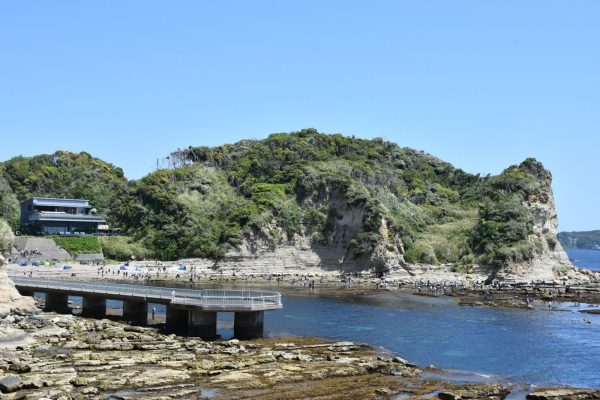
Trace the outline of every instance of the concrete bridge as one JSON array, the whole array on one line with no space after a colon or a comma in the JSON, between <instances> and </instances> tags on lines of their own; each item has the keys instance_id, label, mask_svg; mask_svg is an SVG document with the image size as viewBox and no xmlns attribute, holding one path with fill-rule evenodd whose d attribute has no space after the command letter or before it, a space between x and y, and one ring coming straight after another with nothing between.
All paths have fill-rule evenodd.
<instances>
[{"instance_id":1,"label":"concrete bridge","mask_svg":"<svg viewBox=\"0 0 600 400\"><path fill-rule=\"evenodd\" d=\"M279 292L267 291L231 290L205 289L201 290L94 282L84 282L46 279L12 276L11 278L22 295L34 296L34 292L42 292L46 294L45 310L68 314L68 295L81 296L83 300L81 316L93 318L104 318L106 314L106 299L123 300L123 319L133 324L146 325L148 318L148 303L166 304L166 324L169 331L182 335L197 336L209 340L217 337L217 312L234 312L234 337L242 339L262 337L264 325L264 311L283 308Z\"/></svg>"}]
</instances>

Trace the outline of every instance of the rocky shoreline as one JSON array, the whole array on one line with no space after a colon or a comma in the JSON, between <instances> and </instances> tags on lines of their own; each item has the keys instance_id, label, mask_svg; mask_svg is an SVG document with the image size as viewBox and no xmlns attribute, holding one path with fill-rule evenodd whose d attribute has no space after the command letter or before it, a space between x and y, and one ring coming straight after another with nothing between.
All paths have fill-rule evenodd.
<instances>
[{"instance_id":1,"label":"rocky shoreline","mask_svg":"<svg viewBox=\"0 0 600 400\"><path fill-rule=\"evenodd\" d=\"M408 293L427 296L449 296L455 298L458 304L466 306L482 306L520 308L533 308L533 302L548 304L561 303L577 303L593 305L600 305L600 273L576 268L564 274L565 279L545 282L486 284L482 276L456 273L441 273L437 270L409 279L388 275L378 278L368 273L346 274L330 271L296 271L285 274L234 273L226 274L204 268L200 268L192 262L167 263L149 262L132 263L124 270L120 270L118 265L97 266L85 265L74 265L71 269L65 270L60 266L42 267L22 267L16 264L8 264L6 268L9 274L27 276L31 275L38 278L81 280L102 280L126 283L148 284L163 286L200 287L223 286L268 288L276 290L299 289L311 290L315 294L331 296L345 296L352 294L368 293L377 290L401 290ZM186 264L186 270L179 270L178 265ZM314 287L310 288L311 281Z\"/></svg>"},{"instance_id":2,"label":"rocky shoreline","mask_svg":"<svg viewBox=\"0 0 600 400\"><path fill-rule=\"evenodd\" d=\"M106 319L96 320L58 314L33 312L3 315L0 319L0 399L179 399L217 398L222 399L344 399L429 398L437 396L441 399L503 399L514 389L509 386L495 383L460 385L447 381L422 378L423 369L401 358L391 356L371 346L349 342L330 342L314 338L290 338L262 339L250 341L222 340L211 342L165 334L158 328L132 326ZM553 391L538 391L528 396L532 399L600 399L600 391L557 389Z\"/></svg>"},{"instance_id":3,"label":"rocky shoreline","mask_svg":"<svg viewBox=\"0 0 600 400\"><path fill-rule=\"evenodd\" d=\"M179 398L310 398L318 391L320 398L383 398L400 393L417 395L454 387L448 383L437 382L432 389L432 383L418 380L420 369L400 358L381 355L370 346L346 342L327 342L314 338L266 339L243 342L232 340L210 342L164 334L155 328L130 326L106 319L94 320L50 313L6 315L0 321L2 329L0 367L5 375L0 378L1 399L96 399L105 398L122 399L133 398L156 399Z\"/></svg>"},{"instance_id":4,"label":"rocky shoreline","mask_svg":"<svg viewBox=\"0 0 600 400\"><path fill-rule=\"evenodd\" d=\"M444 377L444 371L433 368L422 368L368 345L348 342L332 342L315 338L271 338L248 341L220 340L210 342L164 333L161 324L150 327L129 326L112 318L99 320L42 312L35 308L24 308L23 304L31 305L26 298L13 294L10 312L0 312L0 399L200 399L204 398L245 399L404 399L421 398L462 399L502 399L507 397L537 399L600 399L600 391L565 388L537 389L529 394L504 382L464 384ZM148 276L150 283L168 285L189 285L190 277L195 285L265 286L325 296L360 296L374 292L376 286L385 281L371 277L354 277L348 282L341 281L339 275L328 274L321 283L318 276L239 276L215 274L194 275L189 271L170 271L163 275ZM558 291L559 285L524 285L520 287L480 287L470 286L439 292L423 288L417 293L413 283L388 281L388 290L402 290L428 296L453 295L461 305L508 307L527 307L525 296L544 301L553 291L554 301L573 301L576 294L581 302L593 303L600 300L593 286L572 292ZM99 274L98 267L78 266L70 270L54 267L38 267L33 276L66 279L102 279L141 283L141 279L125 278L112 265ZM7 268L11 274L28 272L22 267L11 265ZM317 281L314 290L307 287L306 281ZM491 298L482 298L486 292L491 292Z\"/></svg>"}]
</instances>

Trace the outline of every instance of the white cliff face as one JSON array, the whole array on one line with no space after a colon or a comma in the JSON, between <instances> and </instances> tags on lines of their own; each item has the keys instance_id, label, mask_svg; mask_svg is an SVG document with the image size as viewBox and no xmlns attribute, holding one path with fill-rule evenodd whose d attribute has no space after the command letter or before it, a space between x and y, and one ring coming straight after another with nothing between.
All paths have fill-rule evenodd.
<instances>
[{"instance_id":1,"label":"white cliff face","mask_svg":"<svg viewBox=\"0 0 600 400\"><path fill-rule=\"evenodd\" d=\"M566 253L557 239L558 229L558 217L556 211L552 189L550 187L548 191L538 198L529 199L526 203L534 218L534 231L537 236L544 239L541 243L545 246L542 253L549 261L554 269L564 267L573 267Z\"/></svg>"},{"instance_id":2,"label":"white cliff face","mask_svg":"<svg viewBox=\"0 0 600 400\"><path fill-rule=\"evenodd\" d=\"M2 245L0 252L0 314L7 314L18 310L27 311L35 308L33 297L25 297L21 296L8 276L5 269L6 260L5 258L12 247L13 235L5 222L0 220L0 242Z\"/></svg>"},{"instance_id":3,"label":"white cliff face","mask_svg":"<svg viewBox=\"0 0 600 400\"><path fill-rule=\"evenodd\" d=\"M402 241L398 238L391 238L386 220L382 217L376 245L369 253L356 257L351 242L363 227L364 208L348 204L344 196L332 191L327 199L321 199L322 204L326 204L330 209L335 210L334 217L330 219L331 228L322 240L315 240L306 229L289 240L281 229L272 224L261 231L249 236L237 247L229 251L223 259L214 264L212 268L220 270L225 274L239 273L258 274L298 273L299 271L307 273L334 272L386 271L402 269L404 265Z\"/></svg>"},{"instance_id":4,"label":"white cliff face","mask_svg":"<svg viewBox=\"0 0 600 400\"><path fill-rule=\"evenodd\" d=\"M406 263L403 255L404 251L403 244L399 237L390 234L385 218L381 218L379 233L380 239L374 249L368 254L358 259L359 269L361 265L365 268L378 272L394 272L398 275L408 275L406 268Z\"/></svg>"},{"instance_id":5,"label":"white cliff face","mask_svg":"<svg viewBox=\"0 0 600 400\"><path fill-rule=\"evenodd\" d=\"M515 264L503 269L496 275L497 279L520 282L543 281L550 282L560 277L563 272L573 268L569 258L557 239L558 227L558 220L552 190L549 185L547 190L538 195L529 197L524 203L531 213L533 218L533 232L528 239L536 248L536 255L532 261Z\"/></svg>"}]
</instances>

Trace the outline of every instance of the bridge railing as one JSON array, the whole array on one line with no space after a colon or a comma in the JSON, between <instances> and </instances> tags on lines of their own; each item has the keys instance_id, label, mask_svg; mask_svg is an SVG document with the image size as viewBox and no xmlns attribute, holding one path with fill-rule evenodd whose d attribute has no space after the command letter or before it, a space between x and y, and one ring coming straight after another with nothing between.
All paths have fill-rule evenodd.
<instances>
[{"instance_id":1,"label":"bridge railing","mask_svg":"<svg viewBox=\"0 0 600 400\"><path fill-rule=\"evenodd\" d=\"M127 285L107 283L91 283L61 280L35 279L20 277L10 277L17 286L22 286L30 288L36 288L42 290L47 289L60 290L74 292L79 292L121 296L141 297L148 298L148 297L169 300L172 296L172 289L137 285Z\"/></svg>"},{"instance_id":2,"label":"bridge railing","mask_svg":"<svg viewBox=\"0 0 600 400\"><path fill-rule=\"evenodd\" d=\"M281 295L277 292L252 291L248 290L233 290L205 289L201 290L160 287L106 283L92 283L62 280L57 280L12 276L11 278L16 285L42 291L50 289L70 292L96 294L102 294L106 296L129 297L140 297L146 301L154 299L167 300L171 303L175 304L197 306L230 307L246 307L269 306L276 307L281 306Z\"/></svg>"},{"instance_id":3,"label":"bridge railing","mask_svg":"<svg viewBox=\"0 0 600 400\"><path fill-rule=\"evenodd\" d=\"M234 290L203 289L201 297L181 297L179 292L176 292L172 302L178 304L219 307L247 307L270 306L282 306L281 295L276 292L266 292L256 291Z\"/></svg>"}]
</instances>

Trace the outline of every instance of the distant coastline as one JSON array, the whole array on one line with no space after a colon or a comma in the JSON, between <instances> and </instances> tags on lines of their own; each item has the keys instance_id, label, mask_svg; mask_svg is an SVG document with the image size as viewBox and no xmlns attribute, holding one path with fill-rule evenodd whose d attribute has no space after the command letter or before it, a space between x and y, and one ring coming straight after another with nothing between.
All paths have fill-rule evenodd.
<instances>
[{"instance_id":1,"label":"distant coastline","mask_svg":"<svg viewBox=\"0 0 600 400\"><path fill-rule=\"evenodd\" d=\"M569 258L573 265L580 268L584 268L589 269L593 271L600 271L600 250L596 249L589 249L567 248L566 251Z\"/></svg>"},{"instance_id":2,"label":"distant coastline","mask_svg":"<svg viewBox=\"0 0 600 400\"><path fill-rule=\"evenodd\" d=\"M600 230L595 230L591 231L585 231L563 232L558 233L557 237L562 246L566 249L577 249L600 250Z\"/></svg>"}]
</instances>

